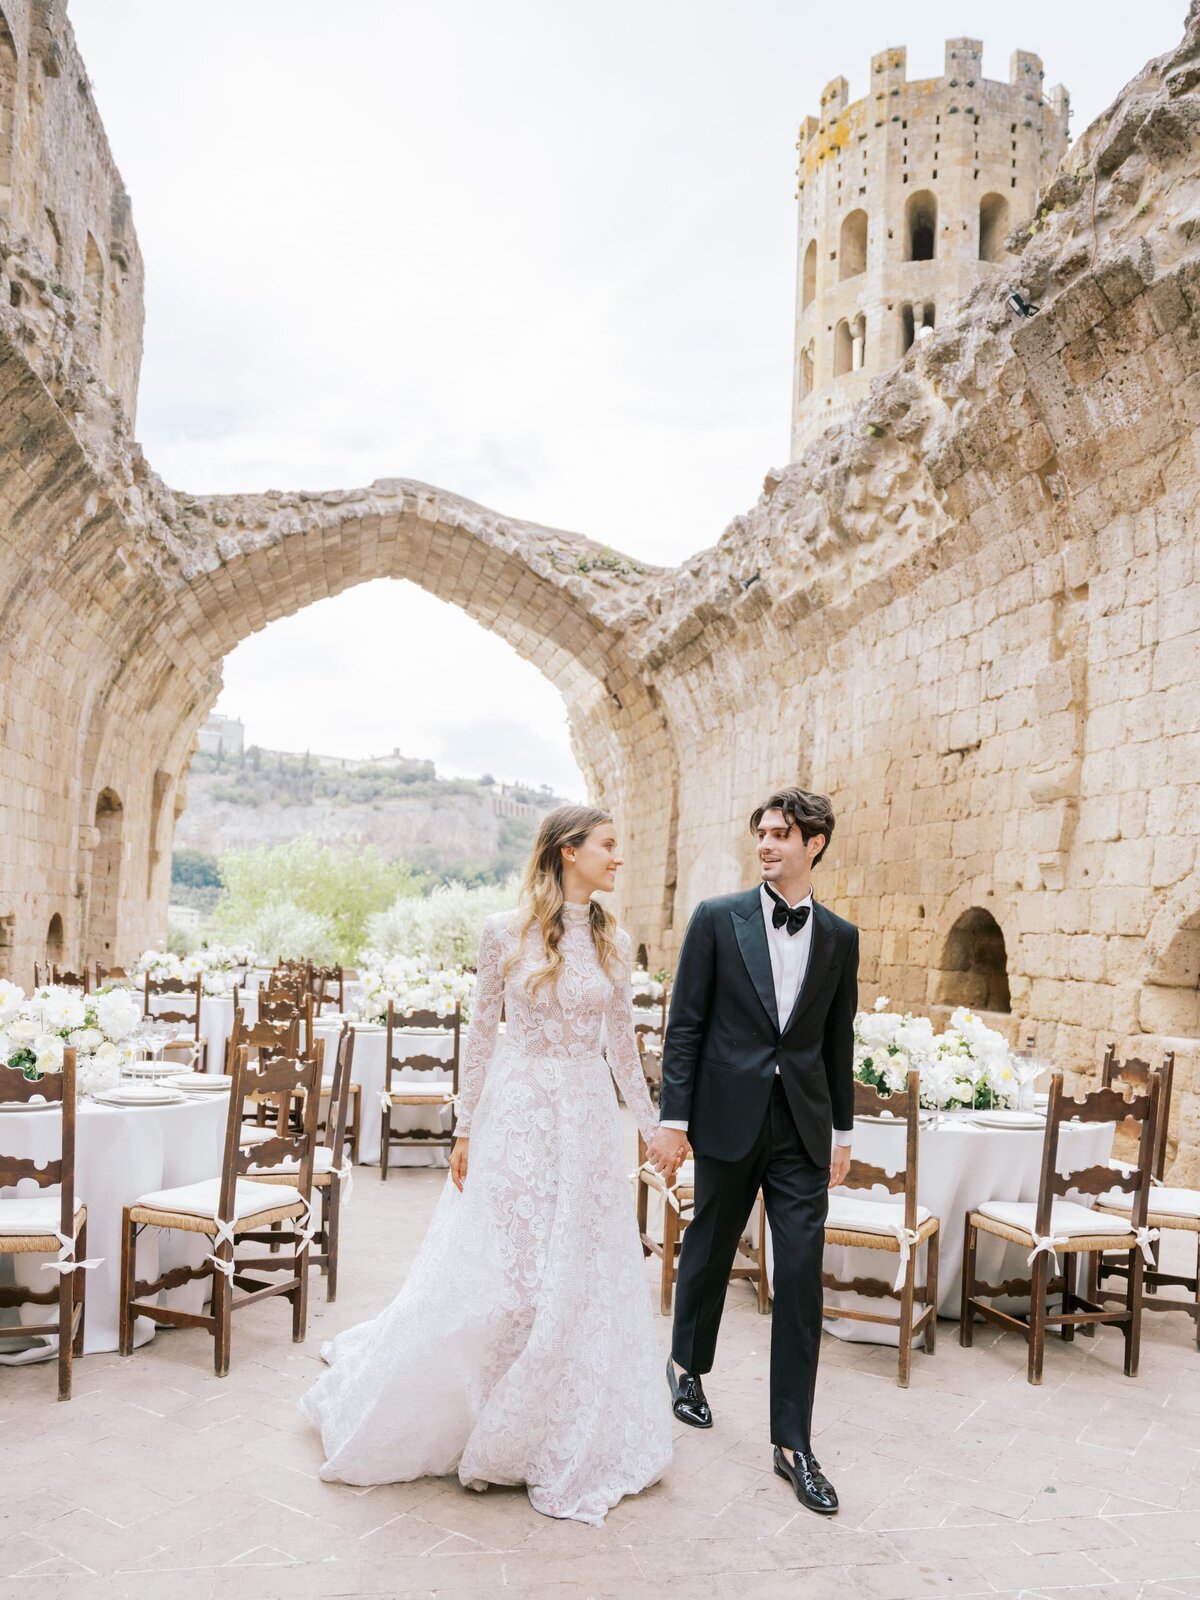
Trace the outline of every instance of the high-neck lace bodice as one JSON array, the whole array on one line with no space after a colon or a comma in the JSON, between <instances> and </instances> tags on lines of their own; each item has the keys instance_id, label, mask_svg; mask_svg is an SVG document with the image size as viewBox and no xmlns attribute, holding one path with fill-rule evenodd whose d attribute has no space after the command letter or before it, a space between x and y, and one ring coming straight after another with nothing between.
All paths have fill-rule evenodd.
<instances>
[{"instance_id":1,"label":"high-neck lace bodice","mask_svg":"<svg viewBox=\"0 0 1200 1600\"><path fill-rule=\"evenodd\" d=\"M604 1056L646 1139L652 1136L657 1120L640 1065L631 1007L632 944L624 930L617 930L622 974L615 985L601 966L592 937L589 906L566 902L562 908L563 931L559 946L562 964L554 980L531 991L531 979L545 963L544 951L536 928L518 939L519 912L502 913L487 919L481 940L473 1018L464 1054L457 1131L466 1137L482 1090L486 1068L497 1048L501 1008L507 1024L503 1047L527 1057L591 1060Z\"/></svg>"}]
</instances>

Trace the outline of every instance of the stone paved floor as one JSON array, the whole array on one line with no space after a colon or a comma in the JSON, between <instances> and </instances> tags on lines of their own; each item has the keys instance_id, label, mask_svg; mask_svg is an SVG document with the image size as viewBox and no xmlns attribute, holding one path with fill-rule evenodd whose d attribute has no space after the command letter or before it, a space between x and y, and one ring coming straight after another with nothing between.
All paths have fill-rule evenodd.
<instances>
[{"instance_id":1,"label":"stone paved floor","mask_svg":"<svg viewBox=\"0 0 1200 1600\"><path fill-rule=\"evenodd\" d=\"M934 1358L917 1357L910 1390L895 1387L891 1352L826 1338L819 1401L819 1453L843 1500L840 1517L825 1521L799 1509L787 1486L771 1474L766 1425L769 1318L759 1318L746 1285L731 1288L718 1369L708 1386L718 1423L707 1435L679 1427L674 1463L663 1483L612 1512L604 1530L539 1518L519 1489L475 1494L446 1479L358 1491L318 1481L318 1443L297 1417L293 1403L317 1371L320 1340L370 1314L403 1276L443 1179L433 1172L397 1173L386 1187L361 1170L345 1234L340 1299L330 1310L315 1283L307 1344L291 1345L284 1302L267 1302L235 1318L232 1376L214 1379L208 1338L189 1331L164 1333L129 1360L93 1355L78 1365L73 1402L57 1405L50 1366L0 1370L0 1594L54 1600L137 1595L138 1600L352 1596L558 1597L645 1596L899 1600L935 1594L1136 1600L1138 1596L1200 1597L1200 1359L1183 1318L1148 1318L1139 1380L1122 1378L1119 1334L1049 1347L1043 1388L1027 1387L1020 1341L980 1329L974 1351L962 1351L948 1322Z\"/></svg>"}]
</instances>

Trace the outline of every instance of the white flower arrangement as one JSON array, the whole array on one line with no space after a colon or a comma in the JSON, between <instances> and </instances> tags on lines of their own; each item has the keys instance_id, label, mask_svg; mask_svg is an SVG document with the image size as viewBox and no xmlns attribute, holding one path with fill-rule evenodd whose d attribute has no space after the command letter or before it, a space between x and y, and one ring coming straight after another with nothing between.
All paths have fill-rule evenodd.
<instances>
[{"instance_id":1,"label":"white flower arrangement","mask_svg":"<svg viewBox=\"0 0 1200 1600\"><path fill-rule=\"evenodd\" d=\"M0 1065L22 1072L28 1080L62 1071L65 1049L69 1046L76 1050L76 1089L79 1096L93 1095L118 1083L122 1063L136 1055L130 1040L142 1020L141 1007L134 995L124 988L112 988L88 997L58 986L42 986L27 997L16 985L0 980Z\"/></svg>"},{"instance_id":2,"label":"white flower arrangement","mask_svg":"<svg viewBox=\"0 0 1200 1600\"><path fill-rule=\"evenodd\" d=\"M185 956L153 949L145 951L136 964L135 971L149 975L153 982L168 980L193 982L197 976L201 976L204 993L211 995L224 995L233 988L235 972L257 965L258 955L248 943L229 946L215 945L201 948Z\"/></svg>"},{"instance_id":3,"label":"white flower arrangement","mask_svg":"<svg viewBox=\"0 0 1200 1600\"><path fill-rule=\"evenodd\" d=\"M358 966L363 993L362 1012L365 1021L386 1022L389 1000L398 1011L430 1010L442 1017L450 1016L461 1001L463 1021L469 1020L476 976L460 967L435 967L414 957L388 956L377 950L367 949L359 956Z\"/></svg>"},{"instance_id":4,"label":"white flower arrangement","mask_svg":"<svg viewBox=\"0 0 1200 1600\"><path fill-rule=\"evenodd\" d=\"M888 998L880 997L871 1012L859 1012L854 1019L854 1077L888 1094L904 1090L909 1069L915 1066L920 1074L920 1105L928 1109L1009 1107L1017 1102L1022 1084L1015 1055L1005 1039L965 1007L953 1011L948 1028L938 1035L928 1018L888 1011Z\"/></svg>"},{"instance_id":5,"label":"white flower arrangement","mask_svg":"<svg viewBox=\"0 0 1200 1600\"><path fill-rule=\"evenodd\" d=\"M632 992L638 996L647 996L655 1001L661 1001L664 991L664 985L661 975L656 976L651 974L646 968L635 968L631 974Z\"/></svg>"}]
</instances>

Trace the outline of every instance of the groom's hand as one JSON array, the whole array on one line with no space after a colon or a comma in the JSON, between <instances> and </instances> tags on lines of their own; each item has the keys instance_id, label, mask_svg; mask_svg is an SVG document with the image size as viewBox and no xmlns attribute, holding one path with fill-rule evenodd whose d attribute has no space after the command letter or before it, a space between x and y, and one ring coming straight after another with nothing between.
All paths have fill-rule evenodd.
<instances>
[{"instance_id":1,"label":"groom's hand","mask_svg":"<svg viewBox=\"0 0 1200 1600\"><path fill-rule=\"evenodd\" d=\"M648 1147L647 1158L651 1166L670 1183L690 1151L687 1134L680 1130L659 1127L654 1134Z\"/></svg>"},{"instance_id":2,"label":"groom's hand","mask_svg":"<svg viewBox=\"0 0 1200 1600\"><path fill-rule=\"evenodd\" d=\"M847 1145L835 1145L832 1150L831 1157L829 1187L836 1187L842 1184L846 1179L851 1163L851 1147Z\"/></svg>"}]
</instances>

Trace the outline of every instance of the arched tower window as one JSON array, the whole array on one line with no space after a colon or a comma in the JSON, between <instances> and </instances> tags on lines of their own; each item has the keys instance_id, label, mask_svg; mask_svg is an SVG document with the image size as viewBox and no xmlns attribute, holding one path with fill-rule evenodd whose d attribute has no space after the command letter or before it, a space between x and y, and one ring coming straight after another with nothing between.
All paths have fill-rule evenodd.
<instances>
[{"instance_id":1,"label":"arched tower window","mask_svg":"<svg viewBox=\"0 0 1200 1600\"><path fill-rule=\"evenodd\" d=\"M937 213L937 199L931 191L923 190L910 196L905 206L904 259L910 261L932 260L936 255Z\"/></svg>"},{"instance_id":2,"label":"arched tower window","mask_svg":"<svg viewBox=\"0 0 1200 1600\"><path fill-rule=\"evenodd\" d=\"M971 907L957 919L947 938L942 957L941 1002L950 1006L962 1005L978 1010L1006 1013L1011 1010L1005 941L1002 930L990 912L980 907Z\"/></svg>"},{"instance_id":3,"label":"arched tower window","mask_svg":"<svg viewBox=\"0 0 1200 1600\"><path fill-rule=\"evenodd\" d=\"M866 212L860 208L849 213L842 223L839 247L839 280L843 281L863 273L867 265L868 221Z\"/></svg>"},{"instance_id":4,"label":"arched tower window","mask_svg":"<svg viewBox=\"0 0 1200 1600\"><path fill-rule=\"evenodd\" d=\"M853 368L853 338L849 322L842 318L837 324L834 331L833 374L835 378L851 372Z\"/></svg>"},{"instance_id":5,"label":"arched tower window","mask_svg":"<svg viewBox=\"0 0 1200 1600\"><path fill-rule=\"evenodd\" d=\"M1007 254L1003 243L1010 230L1010 204L1007 198L999 194L991 193L981 199L979 217L979 259L990 262L1002 262Z\"/></svg>"},{"instance_id":6,"label":"arched tower window","mask_svg":"<svg viewBox=\"0 0 1200 1600\"><path fill-rule=\"evenodd\" d=\"M64 962L64 929L62 917L57 912L52 915L49 923L46 940L45 953L46 962L51 966L60 965Z\"/></svg>"},{"instance_id":7,"label":"arched tower window","mask_svg":"<svg viewBox=\"0 0 1200 1600\"><path fill-rule=\"evenodd\" d=\"M814 239L809 242L803 258L802 281L802 309L806 308L815 300L816 289L817 247L816 240Z\"/></svg>"}]
</instances>

